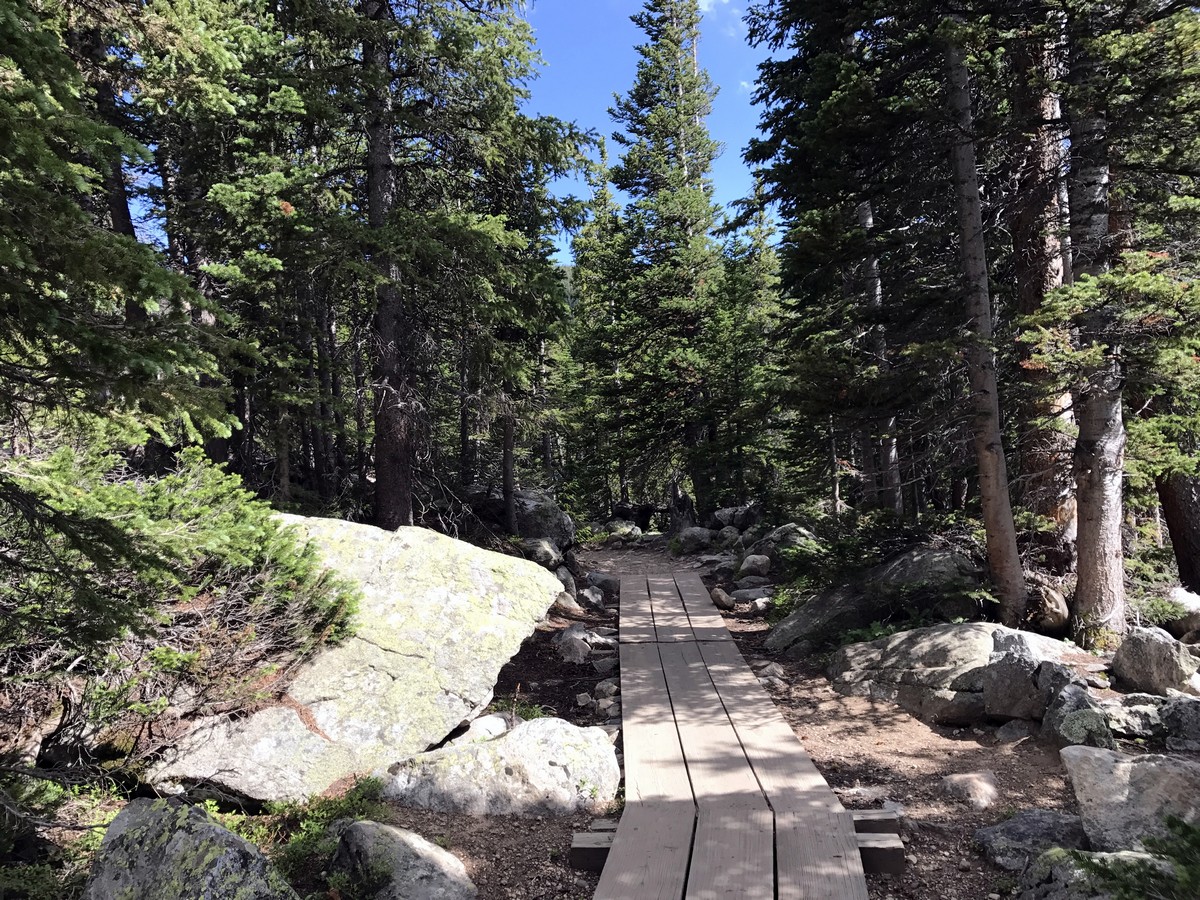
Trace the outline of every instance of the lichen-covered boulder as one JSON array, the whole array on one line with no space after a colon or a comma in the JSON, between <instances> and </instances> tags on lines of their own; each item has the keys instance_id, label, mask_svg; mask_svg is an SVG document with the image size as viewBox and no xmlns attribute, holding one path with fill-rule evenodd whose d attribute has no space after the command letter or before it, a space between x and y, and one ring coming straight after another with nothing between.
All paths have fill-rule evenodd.
<instances>
[{"instance_id":1,"label":"lichen-covered boulder","mask_svg":"<svg viewBox=\"0 0 1200 900\"><path fill-rule=\"evenodd\" d=\"M1048 850L1056 847L1071 850L1085 850L1089 846L1079 816L1048 809L1030 809L1022 811L995 825L979 829L975 833L975 838L982 848L987 859L999 867L1010 871L1021 872Z\"/></svg>"},{"instance_id":2,"label":"lichen-covered boulder","mask_svg":"<svg viewBox=\"0 0 1200 900\"><path fill-rule=\"evenodd\" d=\"M474 900L478 893L462 862L455 856L412 831L371 821L359 821L348 825L342 833L338 847L330 867L331 871L344 874L365 893L356 892L354 896L369 896L375 900Z\"/></svg>"},{"instance_id":3,"label":"lichen-covered boulder","mask_svg":"<svg viewBox=\"0 0 1200 900\"><path fill-rule=\"evenodd\" d=\"M598 727L581 728L558 718L542 718L523 722L494 740L444 748L409 758L389 767L385 776L384 797L406 805L477 815L563 815L600 808L614 800L621 774L609 736Z\"/></svg>"},{"instance_id":4,"label":"lichen-covered boulder","mask_svg":"<svg viewBox=\"0 0 1200 900\"><path fill-rule=\"evenodd\" d=\"M132 800L108 827L84 891L85 900L130 900L137 897L158 900L296 900L296 894L275 870L257 847L213 821L202 809L171 799L140 799Z\"/></svg>"},{"instance_id":5,"label":"lichen-covered boulder","mask_svg":"<svg viewBox=\"0 0 1200 900\"><path fill-rule=\"evenodd\" d=\"M801 606L774 627L764 643L767 649L796 657L807 655L815 646L834 642L844 632L869 626L872 622L888 620L901 611L910 615L931 614L949 618L972 618L980 612L965 596L964 589L978 583L979 570L967 556L952 550L922 547L910 551L871 569L854 582L833 587L823 591ZM772 541L773 535L751 549L751 553L761 553L760 544ZM775 557L779 545L769 553L773 564L782 562Z\"/></svg>"},{"instance_id":6,"label":"lichen-covered boulder","mask_svg":"<svg viewBox=\"0 0 1200 900\"><path fill-rule=\"evenodd\" d=\"M320 792L339 779L427 749L487 706L498 674L563 590L555 575L532 562L487 551L425 529L404 527L393 532L343 521L286 516L286 520L314 542L324 563L363 588L355 635L338 645L323 650L300 668L289 689L286 705L269 708L235 721L221 716L200 721L149 774L153 782L167 791L196 786L257 800L298 800Z\"/></svg>"},{"instance_id":7,"label":"lichen-covered boulder","mask_svg":"<svg viewBox=\"0 0 1200 900\"><path fill-rule=\"evenodd\" d=\"M1062 848L1054 848L1045 852L1030 864L1020 879L1016 900L1113 900L1113 895L1102 889L1081 862L1080 856L1111 868L1149 863L1156 864L1156 858L1144 853L1126 851L1111 853L1079 853Z\"/></svg>"}]
</instances>

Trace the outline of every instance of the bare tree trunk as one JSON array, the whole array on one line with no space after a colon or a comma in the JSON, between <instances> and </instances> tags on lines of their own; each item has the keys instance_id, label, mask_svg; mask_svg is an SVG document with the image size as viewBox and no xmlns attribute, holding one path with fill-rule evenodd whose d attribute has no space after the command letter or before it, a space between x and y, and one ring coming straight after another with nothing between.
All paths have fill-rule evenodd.
<instances>
[{"instance_id":1,"label":"bare tree trunk","mask_svg":"<svg viewBox=\"0 0 1200 900\"><path fill-rule=\"evenodd\" d=\"M1000 601L1002 622L1017 627L1024 618L1027 595L1009 495L1005 456L1002 441L986 252L973 132L974 126L965 56L961 48L953 44L947 48L948 78L948 99L956 130L952 158L958 203L961 253L965 283L968 326L973 336L965 353L975 412L973 429L989 563Z\"/></svg>"},{"instance_id":2,"label":"bare tree trunk","mask_svg":"<svg viewBox=\"0 0 1200 900\"><path fill-rule=\"evenodd\" d=\"M1162 516L1165 520L1177 563L1181 583L1189 591L1200 594L1200 477L1176 473L1158 478L1156 484L1161 506Z\"/></svg>"},{"instance_id":3,"label":"bare tree trunk","mask_svg":"<svg viewBox=\"0 0 1200 900\"><path fill-rule=\"evenodd\" d=\"M1122 377L1119 348L1111 343L1112 315L1105 307L1087 311L1078 318L1080 347L1102 350L1100 362L1085 374L1074 396L1078 433L1074 454L1078 510L1078 578L1071 626L1078 642L1090 649L1108 644L1126 631L1123 553L1121 530L1123 515L1122 479L1126 436L1123 420ZM1103 274L1109 267L1109 167L1105 115L1079 93L1067 108L1071 132L1070 181L1072 268L1075 279ZM1079 50L1077 42L1072 48L1071 78L1077 89L1087 85L1097 64Z\"/></svg>"},{"instance_id":4,"label":"bare tree trunk","mask_svg":"<svg viewBox=\"0 0 1200 900\"><path fill-rule=\"evenodd\" d=\"M414 402L405 305L398 289L399 272L389 253L379 245L371 248L371 262L380 277L376 293L375 339L377 346L375 373L375 523L388 530L413 523L413 501L415 442ZM392 127L391 54L379 33L363 42L363 67L367 90L367 158L368 224L375 234L382 234L394 206L394 140ZM374 29L390 19L390 10L385 0L361 0L360 11Z\"/></svg>"}]
</instances>

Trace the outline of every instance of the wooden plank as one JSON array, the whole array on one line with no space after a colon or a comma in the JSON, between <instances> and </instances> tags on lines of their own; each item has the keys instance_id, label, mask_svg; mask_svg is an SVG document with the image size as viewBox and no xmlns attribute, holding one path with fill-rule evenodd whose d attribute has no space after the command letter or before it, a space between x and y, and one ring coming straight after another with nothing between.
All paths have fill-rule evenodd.
<instances>
[{"instance_id":1,"label":"wooden plank","mask_svg":"<svg viewBox=\"0 0 1200 900\"><path fill-rule=\"evenodd\" d=\"M860 834L899 834L900 826L898 812L891 810L850 810L856 831ZM592 827L596 828L594 822Z\"/></svg>"},{"instance_id":2,"label":"wooden plank","mask_svg":"<svg viewBox=\"0 0 1200 900\"><path fill-rule=\"evenodd\" d=\"M771 700L745 662L733 642L702 643L698 647L746 755L773 810L840 812L843 807Z\"/></svg>"},{"instance_id":3,"label":"wooden plank","mask_svg":"<svg viewBox=\"0 0 1200 900\"><path fill-rule=\"evenodd\" d=\"M599 872L603 870L613 842L614 834L610 832L583 832L574 834L569 854L569 863L572 868L586 871Z\"/></svg>"},{"instance_id":4,"label":"wooden plank","mask_svg":"<svg viewBox=\"0 0 1200 900\"><path fill-rule=\"evenodd\" d=\"M686 894L687 900L775 900L774 849L774 827L772 814L764 803L758 810L735 807L723 809L712 803L700 804Z\"/></svg>"},{"instance_id":5,"label":"wooden plank","mask_svg":"<svg viewBox=\"0 0 1200 900\"><path fill-rule=\"evenodd\" d=\"M696 641L725 641L732 642L732 637L720 613L711 601L711 596L697 573L677 573L673 578L688 616Z\"/></svg>"},{"instance_id":6,"label":"wooden plank","mask_svg":"<svg viewBox=\"0 0 1200 900\"><path fill-rule=\"evenodd\" d=\"M647 580L657 639L660 643L691 642L695 640L690 621L672 576L668 575L649 575Z\"/></svg>"},{"instance_id":7,"label":"wooden plank","mask_svg":"<svg viewBox=\"0 0 1200 900\"><path fill-rule=\"evenodd\" d=\"M902 874L906 867L905 846L899 835L878 833L874 834L860 834L856 836L864 872L871 874Z\"/></svg>"},{"instance_id":8,"label":"wooden plank","mask_svg":"<svg viewBox=\"0 0 1200 900\"><path fill-rule=\"evenodd\" d=\"M857 839L849 813L825 813L809 810L802 812L777 812L775 817L778 890L778 900L869 900Z\"/></svg>"},{"instance_id":9,"label":"wooden plank","mask_svg":"<svg viewBox=\"0 0 1200 900\"><path fill-rule=\"evenodd\" d=\"M619 827L619 819L609 818L597 818L592 821L589 827L591 832L613 832Z\"/></svg>"},{"instance_id":10,"label":"wooden plank","mask_svg":"<svg viewBox=\"0 0 1200 900\"><path fill-rule=\"evenodd\" d=\"M594 896L595 900L679 900L683 897L691 855L695 820L695 808L691 803L675 802L655 802L651 803L627 803Z\"/></svg>"},{"instance_id":11,"label":"wooden plank","mask_svg":"<svg viewBox=\"0 0 1200 900\"><path fill-rule=\"evenodd\" d=\"M654 642L656 638L646 578L642 576L627 576L621 576L620 592L619 642Z\"/></svg>"},{"instance_id":12,"label":"wooden plank","mask_svg":"<svg viewBox=\"0 0 1200 900\"><path fill-rule=\"evenodd\" d=\"M748 809L767 808L761 789L700 654L700 644L659 644L659 652L683 751L697 804L716 803L723 807L736 803Z\"/></svg>"},{"instance_id":13,"label":"wooden plank","mask_svg":"<svg viewBox=\"0 0 1200 900\"><path fill-rule=\"evenodd\" d=\"M693 794L674 716L657 644L626 643L620 646L621 659L622 717L626 802L657 801L678 801L693 804Z\"/></svg>"}]
</instances>

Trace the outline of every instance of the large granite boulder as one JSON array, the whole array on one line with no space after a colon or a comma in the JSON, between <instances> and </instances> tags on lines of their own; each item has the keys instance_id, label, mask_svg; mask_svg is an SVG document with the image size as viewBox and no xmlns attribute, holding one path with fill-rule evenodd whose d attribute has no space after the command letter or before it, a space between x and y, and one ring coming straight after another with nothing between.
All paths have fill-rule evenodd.
<instances>
[{"instance_id":1,"label":"large granite boulder","mask_svg":"<svg viewBox=\"0 0 1200 900\"><path fill-rule=\"evenodd\" d=\"M411 831L370 821L359 821L346 826L329 870L347 875L354 884L368 887L370 897L374 900L472 900L477 896L476 887L470 879L462 862L450 853Z\"/></svg>"},{"instance_id":2,"label":"large granite boulder","mask_svg":"<svg viewBox=\"0 0 1200 900\"><path fill-rule=\"evenodd\" d=\"M604 806L615 798L621 773L608 735L598 727L581 728L558 718L542 718L523 722L495 740L447 747L404 760L387 768L383 796L406 805L477 815L567 815Z\"/></svg>"},{"instance_id":3,"label":"large granite boulder","mask_svg":"<svg viewBox=\"0 0 1200 900\"><path fill-rule=\"evenodd\" d=\"M195 786L256 800L298 800L316 794L346 775L367 771L429 748L488 705L498 673L558 597L562 587L555 575L532 562L487 551L422 528L401 528L394 532L336 520L285 517L302 535L312 540L326 566L361 585L362 596L354 635L337 646L323 649L300 668L288 691L287 702L236 720L218 716L200 721L149 774L152 782L168 792Z\"/></svg>"},{"instance_id":4,"label":"large granite boulder","mask_svg":"<svg viewBox=\"0 0 1200 900\"><path fill-rule=\"evenodd\" d=\"M1166 744L1169 750L1200 753L1200 699L1177 694L1164 702L1159 710L1161 729L1160 733L1166 733Z\"/></svg>"},{"instance_id":5,"label":"large granite boulder","mask_svg":"<svg viewBox=\"0 0 1200 900\"><path fill-rule=\"evenodd\" d=\"M1131 756L1096 747L1070 746L1059 751L1078 800L1084 829L1095 850L1141 850L1146 837L1167 835L1164 819L1172 815L1190 823L1200 822L1200 764L1180 758L1160 755Z\"/></svg>"},{"instance_id":6,"label":"large granite boulder","mask_svg":"<svg viewBox=\"0 0 1200 900\"><path fill-rule=\"evenodd\" d=\"M513 496L517 519L517 535L522 538L546 538L564 550L575 543L576 530L574 522L552 497L542 492L530 490L517 490ZM497 523L503 523L505 519L505 508L501 488L476 485L467 490L466 499L476 513L482 517Z\"/></svg>"},{"instance_id":7,"label":"large granite boulder","mask_svg":"<svg viewBox=\"0 0 1200 900\"><path fill-rule=\"evenodd\" d=\"M770 650L795 657L807 655L817 646L835 641L840 634L901 615L908 617L931 614L944 618L974 618L981 612L974 601L967 599L965 589L978 583L979 571L970 558L953 550L919 547L869 570L855 581L822 591L775 626L764 644ZM762 552L757 545L750 551L755 554Z\"/></svg>"},{"instance_id":8,"label":"large granite boulder","mask_svg":"<svg viewBox=\"0 0 1200 900\"><path fill-rule=\"evenodd\" d=\"M84 891L85 900L129 900L136 897L157 900L296 900L296 895L257 847L216 823L201 809L173 799L139 799L132 800L108 826Z\"/></svg>"},{"instance_id":9,"label":"large granite boulder","mask_svg":"<svg viewBox=\"0 0 1200 900\"><path fill-rule=\"evenodd\" d=\"M829 669L834 689L840 693L894 702L923 720L945 724L969 723L981 720L984 715L982 680L994 646L992 634L999 626L989 623L969 623L916 629L869 642L849 645L840 649L835 655Z\"/></svg>"},{"instance_id":10,"label":"large granite boulder","mask_svg":"<svg viewBox=\"0 0 1200 900\"><path fill-rule=\"evenodd\" d=\"M1035 634L998 628L993 631L993 652L983 676L982 688L985 711L990 718L1003 720L1018 719L1038 720L1042 718L1051 699L1039 681L1043 663L1061 659L1067 648L1060 642Z\"/></svg>"},{"instance_id":11,"label":"large granite boulder","mask_svg":"<svg viewBox=\"0 0 1200 900\"><path fill-rule=\"evenodd\" d=\"M1123 686L1136 692L1164 695L1170 690L1184 690L1195 693L1190 680L1200 666L1200 660L1193 656L1186 647L1164 630L1157 628L1135 628L1127 635L1114 656L1112 666L1113 672Z\"/></svg>"},{"instance_id":12,"label":"large granite boulder","mask_svg":"<svg viewBox=\"0 0 1200 900\"><path fill-rule=\"evenodd\" d=\"M1055 847L1073 850L1086 850L1089 846L1079 816L1048 809L1029 809L1021 812L993 826L978 829L975 833L976 842L983 848L985 857L996 866L1010 871L1021 872L1048 850Z\"/></svg>"},{"instance_id":13,"label":"large granite boulder","mask_svg":"<svg viewBox=\"0 0 1200 900\"><path fill-rule=\"evenodd\" d=\"M1141 739L1162 737L1166 729L1163 720L1164 707L1169 701L1163 697L1147 694L1132 693L1099 702L1099 707L1106 719L1111 733L1128 738ZM1200 709L1200 700L1185 699ZM1171 746L1168 740L1168 748L1173 749L1190 749ZM1194 749L1200 750L1200 743Z\"/></svg>"}]
</instances>

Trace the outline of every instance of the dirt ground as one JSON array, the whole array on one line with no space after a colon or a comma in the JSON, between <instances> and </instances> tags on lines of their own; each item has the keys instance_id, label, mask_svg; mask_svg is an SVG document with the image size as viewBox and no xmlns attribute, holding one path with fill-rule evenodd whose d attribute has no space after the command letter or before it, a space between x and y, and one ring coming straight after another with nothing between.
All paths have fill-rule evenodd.
<instances>
[{"instance_id":1,"label":"dirt ground","mask_svg":"<svg viewBox=\"0 0 1200 900\"><path fill-rule=\"evenodd\" d=\"M771 694L817 766L848 808L897 808L901 813L908 869L900 876L868 876L871 900L984 900L1010 896L1017 884L1013 876L988 864L973 843L975 829L1001 821L1021 809L1037 807L1074 811L1074 800L1056 751L1032 738L1008 745L997 743L993 728L944 728L925 724L895 706L835 694L821 670L821 660L777 661L784 667L786 686ZM590 898L598 877L572 870L567 861L572 831L587 830L591 815L570 820L480 819L396 809L396 821L445 846L463 860L479 888L480 900ZM589 665L562 663L550 643L554 632L570 624L570 618L552 617L502 671L496 692L496 708L536 706L581 725L602 724L575 704L574 696L602 679ZM693 567L694 561L673 559L663 550L591 550L579 554L584 569L614 573L649 573ZM993 771L1002 794L995 805L981 813L940 793L938 784L946 774ZM767 625L741 608L725 618L744 655L752 662L774 658L761 649ZM615 625L615 615L581 618L588 625Z\"/></svg>"}]
</instances>

